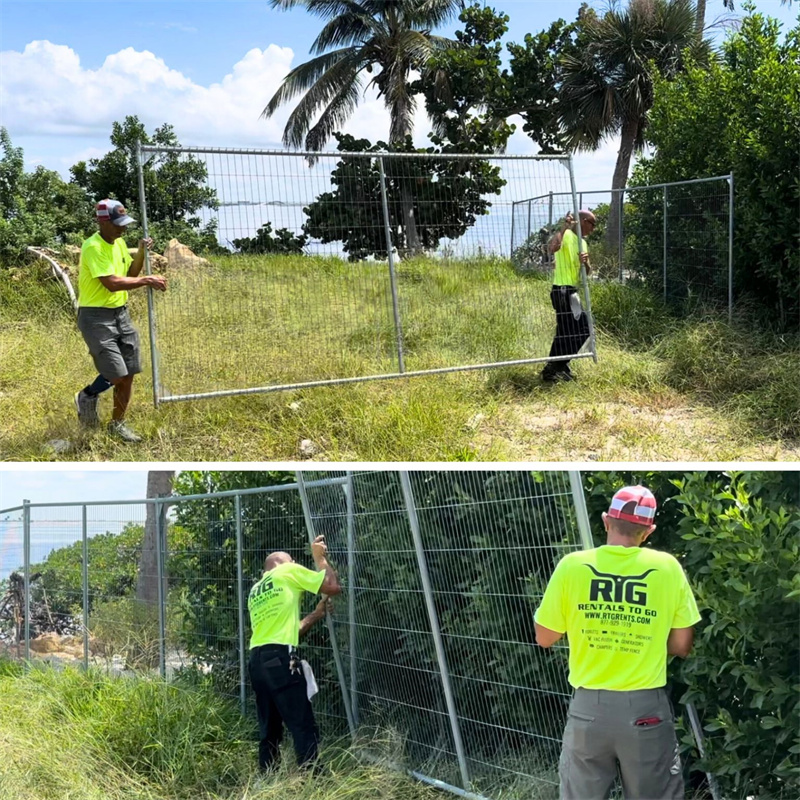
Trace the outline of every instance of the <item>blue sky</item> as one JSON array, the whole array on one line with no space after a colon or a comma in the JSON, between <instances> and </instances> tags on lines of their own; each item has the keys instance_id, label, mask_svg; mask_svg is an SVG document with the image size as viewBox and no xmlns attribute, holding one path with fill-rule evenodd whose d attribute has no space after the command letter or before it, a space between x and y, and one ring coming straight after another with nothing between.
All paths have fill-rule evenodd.
<instances>
[{"instance_id":1,"label":"blue sky","mask_svg":"<svg viewBox=\"0 0 800 800\"><path fill-rule=\"evenodd\" d=\"M15 507L27 499L33 502L74 502L84 500L112 500L137 499L146 496L147 468L138 467L128 470L49 469L38 464L35 468L13 468L0 470L0 509ZM51 509L39 509L32 512L32 539L31 558L34 563L40 561L54 548L66 546L82 536L82 513L79 507L62 507ZM17 511L0 517L0 580L23 563L21 512ZM108 531L118 532L127 521L142 521L144 513L143 507L138 505L99 509L91 509L87 515L89 535ZM3 521L7 515L11 521Z\"/></svg>"},{"instance_id":2,"label":"blue sky","mask_svg":"<svg viewBox=\"0 0 800 800\"><path fill-rule=\"evenodd\" d=\"M321 23L300 8L288 12L271 9L266 2L195 0L191 2L143 1L121 5L102 2L4 0L0 6L0 116L15 144L24 147L28 169L39 163L67 175L72 163L107 152L111 122L137 113L150 129L166 121L174 125L183 144L276 147L290 108L267 123L257 117L289 69L304 60ZM558 16L572 20L580 5L579 0L564 0L557 4L540 0L500 0L493 5L511 16L508 40L521 41L527 32L541 30ZM578 189L604 188L610 184L617 144L611 140L595 154L576 157ZM386 135L389 119L379 100L369 94L347 129L373 139ZM758 0L757 5L790 25L797 15L797 3L783 8L778 0ZM535 146L520 131L511 142L510 152L535 152ZM722 0L708 0L708 21L724 13ZM425 143L426 121L423 114L418 115L417 141ZM440 32L453 33L455 22ZM591 3L603 9L604 1Z\"/></svg>"}]
</instances>

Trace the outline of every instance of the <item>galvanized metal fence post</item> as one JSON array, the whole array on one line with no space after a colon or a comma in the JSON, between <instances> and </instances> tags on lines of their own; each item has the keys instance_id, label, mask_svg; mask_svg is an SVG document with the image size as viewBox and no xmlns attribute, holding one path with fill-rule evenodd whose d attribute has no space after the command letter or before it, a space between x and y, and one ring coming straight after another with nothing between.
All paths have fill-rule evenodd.
<instances>
[{"instance_id":1,"label":"galvanized metal fence post","mask_svg":"<svg viewBox=\"0 0 800 800\"><path fill-rule=\"evenodd\" d=\"M590 549L594 547L593 538L591 532L591 528L580 471L570 471L568 474L579 533L582 545L584 549Z\"/></svg>"},{"instance_id":2,"label":"galvanized metal fence post","mask_svg":"<svg viewBox=\"0 0 800 800\"><path fill-rule=\"evenodd\" d=\"M237 563L238 628L239 650L240 706L243 715L246 710L246 670L244 596L243 553L243 542L241 496L237 494L234 498L235 528Z\"/></svg>"},{"instance_id":3,"label":"galvanized metal fence post","mask_svg":"<svg viewBox=\"0 0 800 800\"><path fill-rule=\"evenodd\" d=\"M511 222L510 243L510 247L509 258L513 257L514 252L515 236L515 227L516 209L517 205L516 202L512 202L511 211Z\"/></svg>"},{"instance_id":4,"label":"galvanized metal fence post","mask_svg":"<svg viewBox=\"0 0 800 800\"><path fill-rule=\"evenodd\" d=\"M554 194L551 190L549 193L548 212L548 238L551 236L553 227L554 197ZM554 255L549 252L549 248L545 248L547 264L553 263L554 259Z\"/></svg>"},{"instance_id":5,"label":"galvanized metal fence post","mask_svg":"<svg viewBox=\"0 0 800 800\"><path fill-rule=\"evenodd\" d=\"M84 669L88 671L89 661L89 632L88 628L89 620L89 574L88 541L87 506L83 504L82 509L82 611L84 663Z\"/></svg>"},{"instance_id":6,"label":"galvanized metal fence post","mask_svg":"<svg viewBox=\"0 0 800 800\"><path fill-rule=\"evenodd\" d=\"M356 577L355 550L355 514L353 472L349 470L346 472L347 482L343 486L346 496L347 530L348 572L348 611L350 655L350 699L354 725L358 728L359 722L357 684L357 645L355 611Z\"/></svg>"},{"instance_id":7,"label":"galvanized metal fence post","mask_svg":"<svg viewBox=\"0 0 800 800\"><path fill-rule=\"evenodd\" d=\"M532 201L528 200L527 227L527 233L526 242L530 241L531 233L531 227L532 205Z\"/></svg>"},{"instance_id":8,"label":"galvanized metal fence post","mask_svg":"<svg viewBox=\"0 0 800 800\"><path fill-rule=\"evenodd\" d=\"M335 629L330 614L326 612L326 622L339 683L343 698L347 720L351 736L355 738L356 730L349 693L345 680L343 665L337 642ZM302 473L298 471L295 474L308 536L309 543L313 543L316 536L316 531L305 485Z\"/></svg>"},{"instance_id":9,"label":"galvanized metal fence post","mask_svg":"<svg viewBox=\"0 0 800 800\"><path fill-rule=\"evenodd\" d=\"M24 572L24 614L23 629L25 642L24 653L24 657L27 665L30 661L30 578L31 556L31 535L30 500L23 500L23 550Z\"/></svg>"},{"instance_id":10,"label":"galvanized metal fence post","mask_svg":"<svg viewBox=\"0 0 800 800\"><path fill-rule=\"evenodd\" d=\"M705 756L702 728L695 708L693 702L687 702L685 705L689 718L694 738L701 758ZM709 772L705 772L713 800L722 800L722 796L720 792L718 784L714 775Z\"/></svg>"},{"instance_id":11,"label":"galvanized metal fence post","mask_svg":"<svg viewBox=\"0 0 800 800\"><path fill-rule=\"evenodd\" d=\"M582 265L580 269L586 307L585 312L587 316L590 338L589 339L594 362L597 363L598 358L597 353L595 332L587 274L585 269ZM578 242L578 249L579 255L582 251L582 244L583 240L580 222L580 206L577 195L574 174L574 166L572 154L570 155L568 164L570 184Z\"/></svg>"},{"instance_id":12,"label":"galvanized metal fence post","mask_svg":"<svg viewBox=\"0 0 800 800\"><path fill-rule=\"evenodd\" d=\"M155 324L154 291L152 287L148 287L147 292L148 324L151 355L151 366L153 386L153 398L154 406L158 408L160 395L160 384L157 343ZM148 226L144 174L145 159L141 147L141 141L137 141L136 151L137 171L142 230L144 238L148 238ZM145 257L144 268L147 275L151 274L149 251L145 248Z\"/></svg>"},{"instance_id":13,"label":"galvanized metal fence post","mask_svg":"<svg viewBox=\"0 0 800 800\"><path fill-rule=\"evenodd\" d=\"M166 679L166 638L165 605L166 601L164 589L165 571L164 562L165 551L162 527L162 512L165 508L164 504L155 500L151 500L154 504L154 515L156 538L156 553L158 588L159 657L159 672L162 679Z\"/></svg>"},{"instance_id":14,"label":"galvanized metal fence post","mask_svg":"<svg viewBox=\"0 0 800 800\"><path fill-rule=\"evenodd\" d=\"M732 323L733 317L733 257L734 251L733 247L734 231L734 174L732 173L728 176L729 188L729 217L728 224L729 228L728 233L729 238L728 245L728 313L729 323Z\"/></svg>"},{"instance_id":15,"label":"galvanized metal fence post","mask_svg":"<svg viewBox=\"0 0 800 800\"><path fill-rule=\"evenodd\" d=\"M427 561L423 545L415 501L408 471L400 471L399 475L410 528L415 546L421 581L445 697L453 739L462 779L462 788L469 792L471 785L466 757L448 667L427 565Z\"/></svg>"},{"instance_id":16,"label":"galvanized metal fence post","mask_svg":"<svg viewBox=\"0 0 800 800\"><path fill-rule=\"evenodd\" d=\"M663 289L664 301L667 302L668 292L667 263L667 237L668 221L667 223L668 213L667 186L663 186Z\"/></svg>"},{"instance_id":17,"label":"galvanized metal fence post","mask_svg":"<svg viewBox=\"0 0 800 800\"><path fill-rule=\"evenodd\" d=\"M401 373L405 372L403 339L398 296L391 232L383 157L379 155L377 159L379 168L381 196L387 252L393 312L395 324L396 338L398 357L398 371Z\"/></svg>"}]
</instances>

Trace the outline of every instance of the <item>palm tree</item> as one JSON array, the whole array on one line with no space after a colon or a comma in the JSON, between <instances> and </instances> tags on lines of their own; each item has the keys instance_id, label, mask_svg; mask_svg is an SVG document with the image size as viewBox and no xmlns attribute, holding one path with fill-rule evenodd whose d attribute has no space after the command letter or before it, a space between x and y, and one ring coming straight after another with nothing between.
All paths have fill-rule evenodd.
<instances>
[{"instance_id":1,"label":"palm tree","mask_svg":"<svg viewBox=\"0 0 800 800\"><path fill-rule=\"evenodd\" d=\"M627 8L613 7L602 16L587 16L585 21L587 44L578 56L565 56L562 60L562 83L559 96L558 118L569 149L596 150L606 137L621 133L621 143L612 180L612 189L625 189L633 151L643 149L648 116L654 101L653 68L669 78L683 68L685 51L690 47L699 59L708 58L709 48L695 33L695 9L691 0L631 0ZM612 249L618 245L619 204L612 202L608 221L608 244Z\"/></svg>"},{"instance_id":2,"label":"palm tree","mask_svg":"<svg viewBox=\"0 0 800 800\"><path fill-rule=\"evenodd\" d=\"M362 75L378 70L368 85L375 84L390 113L389 143L400 143L412 132L416 100L410 89L410 72L424 72L431 55L440 48L458 46L455 41L431 34L433 29L445 22L463 7L463 0L270 0L272 7L284 9L302 6L311 13L328 20L310 49L315 57L291 70L262 113L265 118L271 117L279 107L302 94L287 122L282 141L289 147L320 151L332 134L346 122L360 101L364 90ZM419 247L410 194L403 194L404 226L409 249L416 251Z\"/></svg>"},{"instance_id":3,"label":"palm tree","mask_svg":"<svg viewBox=\"0 0 800 800\"><path fill-rule=\"evenodd\" d=\"M697 0L696 15L696 29L699 35L703 33L705 22L706 0ZM732 12L734 9L734 0L724 0L724 6ZM781 4L783 5L787 3L791 6L792 0L781 0Z\"/></svg>"}]
</instances>

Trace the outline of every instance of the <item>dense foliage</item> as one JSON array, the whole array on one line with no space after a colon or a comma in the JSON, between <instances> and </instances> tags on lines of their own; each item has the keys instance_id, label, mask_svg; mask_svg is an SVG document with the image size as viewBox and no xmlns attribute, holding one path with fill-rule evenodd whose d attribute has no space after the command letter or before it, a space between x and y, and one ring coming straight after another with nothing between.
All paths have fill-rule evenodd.
<instances>
[{"instance_id":1,"label":"dense foliage","mask_svg":"<svg viewBox=\"0 0 800 800\"><path fill-rule=\"evenodd\" d=\"M668 670L675 700L695 702L704 724L706 755L697 765L718 775L726 796L795 797L800 789L800 701L797 683L800 661L800 472L694 473L649 472L645 473L588 473L585 479L596 544L605 542L600 515L607 507L615 489L638 480L653 489L659 500L657 530L646 545L670 552L682 562L696 596L703 620L697 628L694 652L685 660L673 659Z\"/></svg>"},{"instance_id":2,"label":"dense foliage","mask_svg":"<svg viewBox=\"0 0 800 800\"><path fill-rule=\"evenodd\" d=\"M704 67L694 62L672 81L657 78L647 137L656 152L636 165L631 182L638 185L734 173L735 187L734 287L738 299L751 298L779 328L797 330L800 323L800 232L796 223L800 191L797 156L800 125L800 26L781 35L779 22L755 11L753 4L746 4L741 26L726 39L720 57ZM709 265L685 258L685 270L705 271ZM715 233L710 219L697 230L706 241Z\"/></svg>"},{"instance_id":3,"label":"dense foliage","mask_svg":"<svg viewBox=\"0 0 800 800\"><path fill-rule=\"evenodd\" d=\"M57 172L38 166L32 173L25 172L23 149L13 146L9 133L5 128L0 128L0 265L18 264L28 246L48 246L58 242L78 242L93 223L93 208L91 202L82 189L74 184L65 182Z\"/></svg>"},{"instance_id":4,"label":"dense foliage","mask_svg":"<svg viewBox=\"0 0 800 800\"><path fill-rule=\"evenodd\" d=\"M441 240L458 238L475 223L477 216L489 213L491 202L486 195L499 194L505 182L500 176L500 169L483 159L451 159L435 158L441 154L459 152L459 148L432 136L433 147L417 150L409 137L403 142L391 146L381 141L373 145L368 140L337 133L338 150L344 154L331 174L332 191L321 194L304 212L308 218L302 227L306 234L325 243L341 240L351 262L371 256L387 258L387 245L383 217L379 166L376 160L360 156L347 156L347 152L375 152L426 153L430 158L387 158L383 159L392 248L403 254L412 249L407 235L408 227L404 222L410 202L417 225L418 244L424 249L435 249Z\"/></svg>"},{"instance_id":5,"label":"dense foliage","mask_svg":"<svg viewBox=\"0 0 800 800\"><path fill-rule=\"evenodd\" d=\"M245 237L234 239L232 244L241 254L301 254L308 239L305 235L296 235L290 230L286 228L279 228L273 232L272 223L267 221L259 229L254 237Z\"/></svg>"},{"instance_id":6,"label":"dense foliage","mask_svg":"<svg viewBox=\"0 0 800 800\"><path fill-rule=\"evenodd\" d=\"M149 231L157 249L161 250L170 238L178 238L194 250L216 249L216 224L213 220L203 225L199 212L203 209L217 209L216 190L206 185L207 167L199 158L172 152L162 152L148 158L143 168ZM109 197L120 200L137 220L140 214L140 196L138 180L137 143L177 148L180 144L172 126L166 123L157 128L151 136L136 116L127 116L123 122L114 122L110 139L113 149L102 157L79 162L71 168L73 182L82 187L93 201ZM135 225L126 230L126 240L132 247L142 235L141 225Z\"/></svg>"}]
</instances>

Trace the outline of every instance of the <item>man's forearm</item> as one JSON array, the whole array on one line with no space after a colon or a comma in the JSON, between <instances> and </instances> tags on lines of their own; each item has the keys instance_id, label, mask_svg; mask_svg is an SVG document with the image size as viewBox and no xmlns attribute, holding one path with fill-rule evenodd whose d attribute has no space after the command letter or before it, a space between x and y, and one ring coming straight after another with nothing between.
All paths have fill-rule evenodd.
<instances>
[{"instance_id":1,"label":"man's forearm","mask_svg":"<svg viewBox=\"0 0 800 800\"><path fill-rule=\"evenodd\" d=\"M336 572L324 556L314 560L318 569L325 572L325 578L323 584L327 583L329 585L334 584L338 584L338 576Z\"/></svg>"},{"instance_id":2,"label":"man's forearm","mask_svg":"<svg viewBox=\"0 0 800 800\"><path fill-rule=\"evenodd\" d=\"M315 611L302 619L300 623L299 634L300 639L304 638L311 628L323 618L324 616Z\"/></svg>"},{"instance_id":3,"label":"man's forearm","mask_svg":"<svg viewBox=\"0 0 800 800\"><path fill-rule=\"evenodd\" d=\"M134 257L128 272L128 277L137 277L141 272L144 265L145 252L143 248L140 248Z\"/></svg>"},{"instance_id":4,"label":"man's forearm","mask_svg":"<svg viewBox=\"0 0 800 800\"><path fill-rule=\"evenodd\" d=\"M127 277L123 276L112 276L114 278L102 283L110 292L126 291L151 285L151 276L131 276L130 273Z\"/></svg>"}]
</instances>

